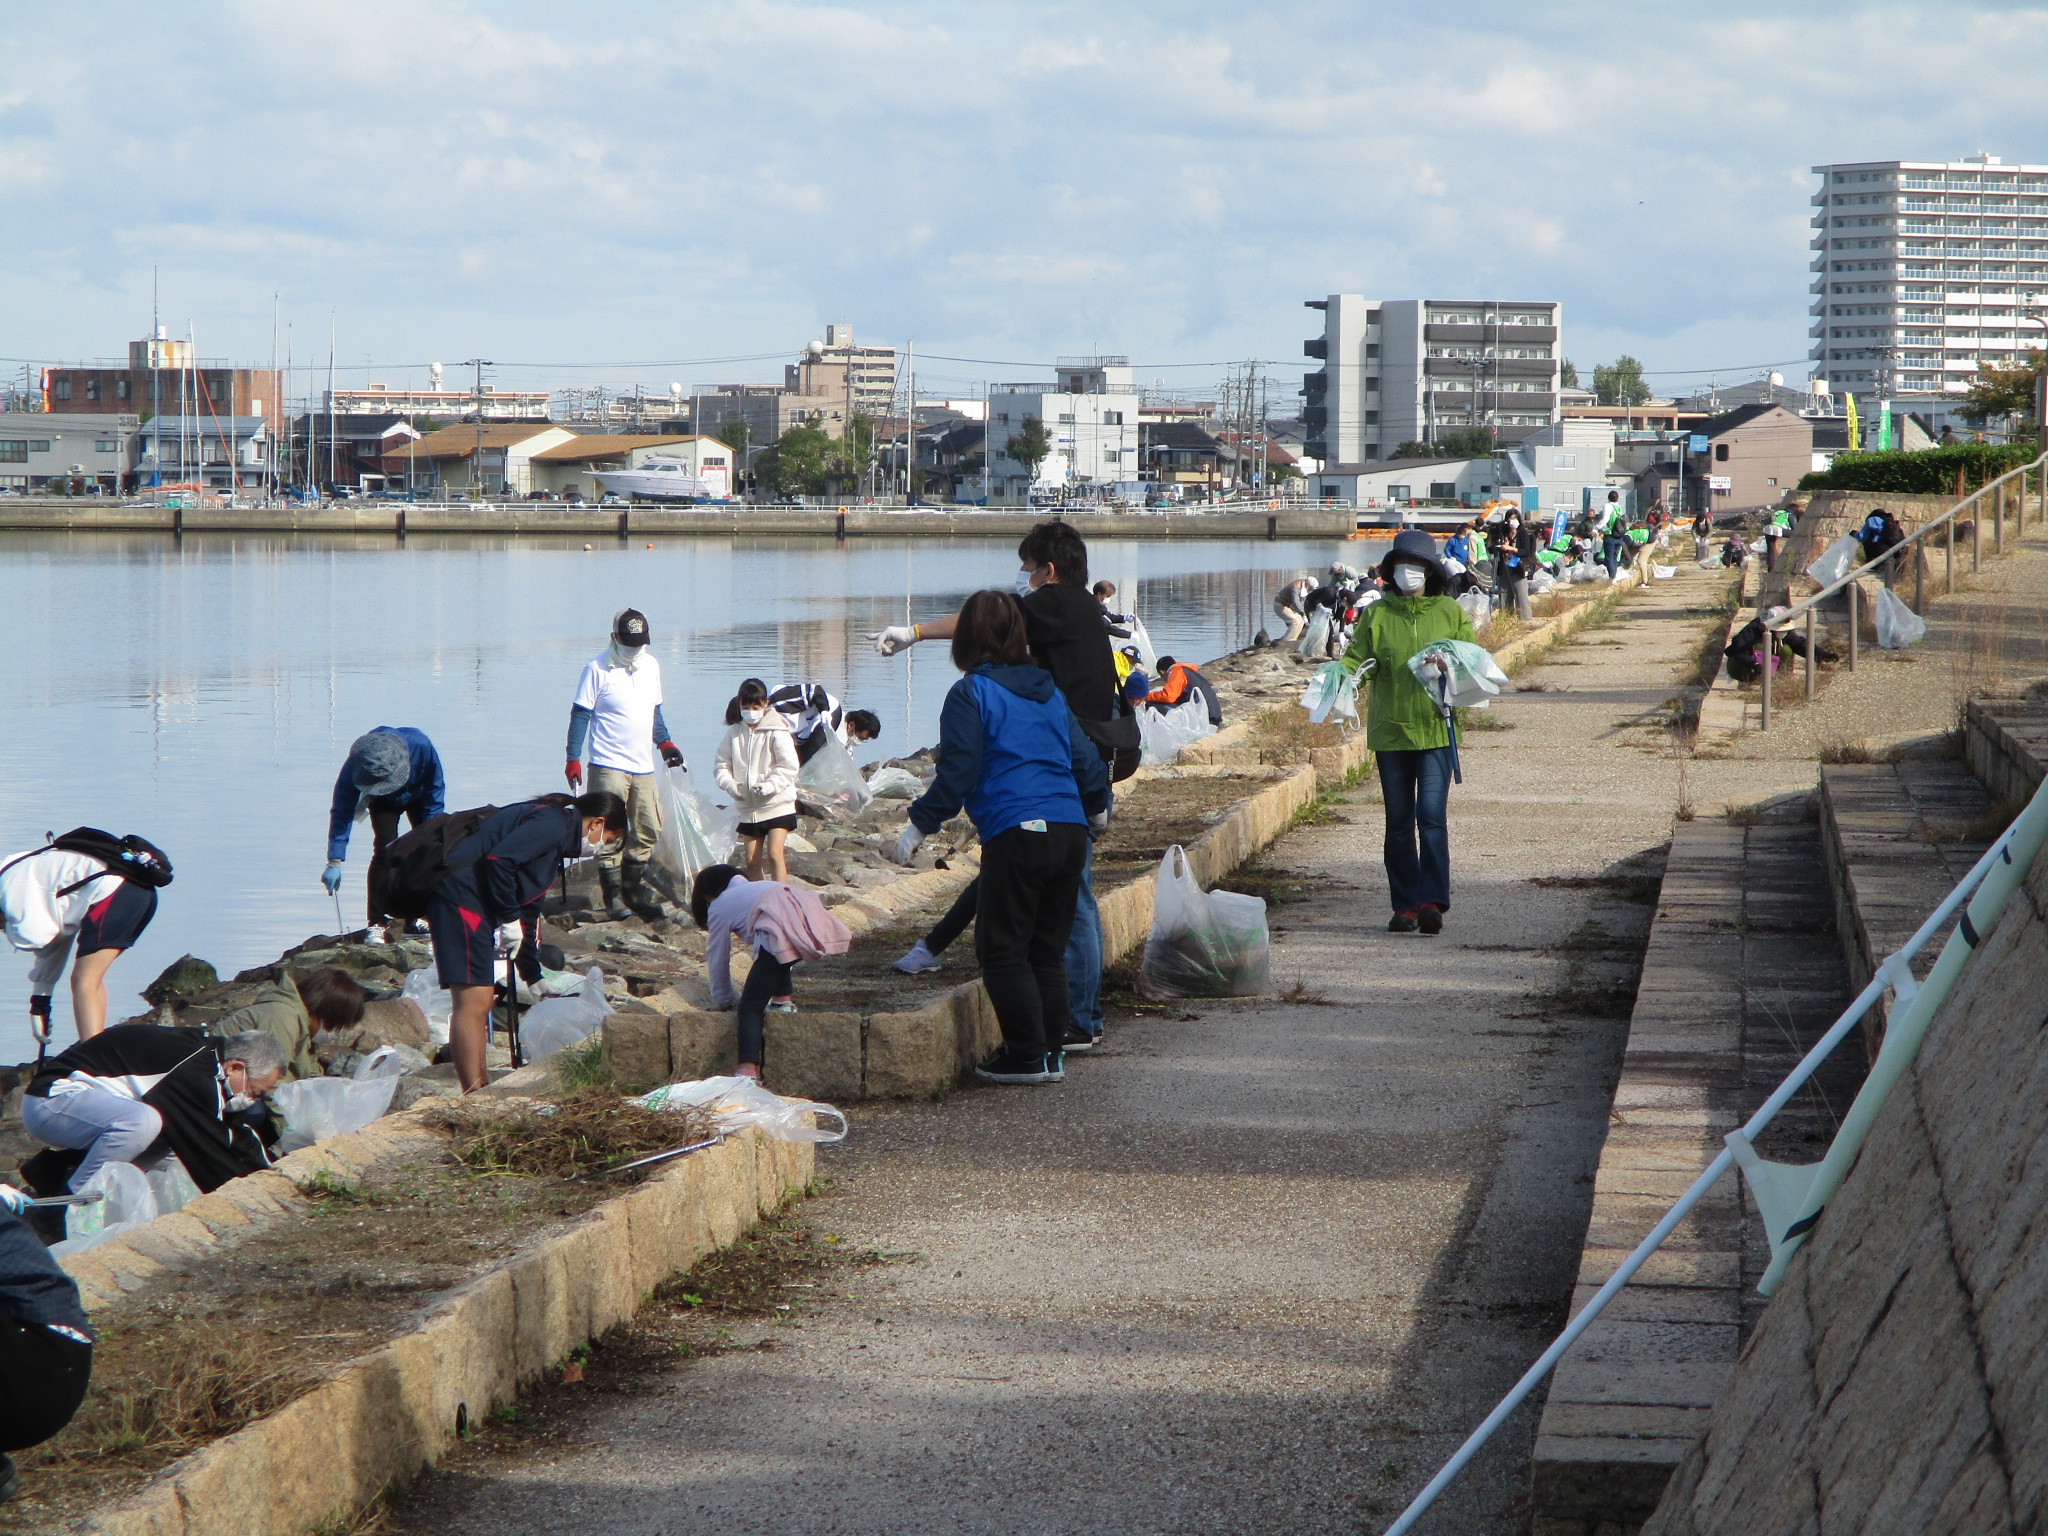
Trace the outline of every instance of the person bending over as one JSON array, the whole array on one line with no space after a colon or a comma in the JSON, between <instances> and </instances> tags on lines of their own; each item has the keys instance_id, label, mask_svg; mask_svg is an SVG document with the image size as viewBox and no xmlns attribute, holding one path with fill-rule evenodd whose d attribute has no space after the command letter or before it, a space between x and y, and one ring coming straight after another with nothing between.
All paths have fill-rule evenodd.
<instances>
[{"instance_id":1,"label":"person bending over","mask_svg":"<svg viewBox=\"0 0 2048 1536\"><path fill-rule=\"evenodd\" d=\"M798 1011L792 995L794 965L846 952L852 931L810 891L781 882L750 880L733 866L717 863L700 872L693 883L690 902L693 920L706 934L706 972L714 1010L737 1006L739 1076L759 1079L764 1059L765 1014L770 1011L793 1014ZM745 985L735 999L730 976L731 943L735 937L754 952Z\"/></svg>"},{"instance_id":2,"label":"person bending over","mask_svg":"<svg viewBox=\"0 0 2048 1536\"><path fill-rule=\"evenodd\" d=\"M53 988L75 946L70 985L78 1039L89 1039L104 1030L107 1007L106 973L121 952L134 946L156 912L157 890L172 880L170 861L155 847L134 836L118 839L92 828L78 828L34 849L0 860L0 920L13 947L36 954L30 969L30 1025L39 1045L48 1044Z\"/></svg>"},{"instance_id":3,"label":"person bending over","mask_svg":"<svg viewBox=\"0 0 2048 1536\"><path fill-rule=\"evenodd\" d=\"M368 897L367 922L376 927L389 916L377 910L376 897L386 847L398 836L399 817L404 815L413 829L446 811L444 767L430 738L413 727L378 727L354 740L334 787L330 811L328 859L321 881L331 895L339 891L353 821L360 816L370 821L372 851L366 878Z\"/></svg>"}]
</instances>

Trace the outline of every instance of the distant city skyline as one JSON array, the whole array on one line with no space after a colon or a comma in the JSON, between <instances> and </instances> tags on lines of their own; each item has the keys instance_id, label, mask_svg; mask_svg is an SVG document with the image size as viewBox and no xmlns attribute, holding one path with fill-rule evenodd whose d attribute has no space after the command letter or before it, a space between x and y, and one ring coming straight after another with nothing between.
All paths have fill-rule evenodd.
<instances>
[{"instance_id":1,"label":"distant city skyline","mask_svg":"<svg viewBox=\"0 0 2048 1536\"><path fill-rule=\"evenodd\" d=\"M1563 305L1563 352L1582 373L1625 352L1643 359L1660 394L1740 382L1771 366L1806 376L1811 165L1887 158L2048 162L2038 83L2048 72L2048 10L2035 6L1722 6L1711 16L1624 6L1064 5L594 4L566 11L521 0L242 6L199 0L172 13L140 4L12 10L0 22L0 367L119 357L148 330L154 265L170 335L196 334L200 355L267 365L276 297L296 362L325 364L332 324L340 384L425 388L427 363L493 356L502 389L768 382L830 323L851 323L861 344L916 348L927 394L976 394L984 383L1048 377L1056 355L1100 351L1130 356L1137 384L1202 392L1237 358L1273 362L1277 405L1305 369L1303 296L1341 292L1438 299L1543 298Z\"/></svg>"}]
</instances>

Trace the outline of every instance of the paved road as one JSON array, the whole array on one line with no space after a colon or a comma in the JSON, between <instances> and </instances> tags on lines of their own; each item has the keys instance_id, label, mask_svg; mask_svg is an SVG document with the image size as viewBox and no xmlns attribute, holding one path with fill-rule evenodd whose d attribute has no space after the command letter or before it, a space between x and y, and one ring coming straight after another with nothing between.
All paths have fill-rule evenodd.
<instances>
[{"instance_id":1,"label":"paved road","mask_svg":"<svg viewBox=\"0 0 2048 1536\"><path fill-rule=\"evenodd\" d=\"M733 1352L676 1366L668 1393L593 1403L565 1447L506 1458L469 1457L426 1481L397 1516L402 1529L443 1533L867 1532L1344 1533L1378 1529L1562 1321L1625 1023L1529 998L1574 982L1593 993L1622 972L1650 909L1601 879L1666 838L1678 781L1655 719L1699 641L1712 582L1689 572L1633 599L1621 625L1587 631L1496 707L1503 729L1472 734L1453 806L1455 909L1441 939L1387 935L1376 796L1361 787L1338 808L1343 820L1290 834L1269 863L1306 878L1311 897L1275 908L1274 976L1319 1001L1206 1005L1196 1018L1127 1021L1058 1088L965 1092L936 1103L860 1108L851 1140L822 1158L836 1188L805 1208L817 1228L922 1260L860 1272L768 1353ZM1521 1530L1529 1414L1427 1528L1467 1536Z\"/></svg>"}]
</instances>

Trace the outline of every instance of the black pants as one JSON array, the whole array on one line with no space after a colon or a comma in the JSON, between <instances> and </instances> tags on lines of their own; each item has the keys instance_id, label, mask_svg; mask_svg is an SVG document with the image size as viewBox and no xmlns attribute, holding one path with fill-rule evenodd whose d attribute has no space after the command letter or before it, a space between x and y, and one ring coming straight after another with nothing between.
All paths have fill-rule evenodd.
<instances>
[{"instance_id":1,"label":"black pants","mask_svg":"<svg viewBox=\"0 0 2048 1536\"><path fill-rule=\"evenodd\" d=\"M1088 844L1086 826L1052 822L1044 833L1012 828L983 843L975 942L984 986L992 1000L1007 1048L1025 1055L1060 1049L1071 1022L1064 956L1074 915Z\"/></svg>"},{"instance_id":2,"label":"black pants","mask_svg":"<svg viewBox=\"0 0 2048 1536\"><path fill-rule=\"evenodd\" d=\"M924 939L927 950L935 956L944 952L975 919L978 908L981 878L977 875L960 893L950 908Z\"/></svg>"},{"instance_id":3,"label":"black pants","mask_svg":"<svg viewBox=\"0 0 2048 1536\"><path fill-rule=\"evenodd\" d=\"M63 1430L79 1407L90 1381L93 1346L52 1333L49 1329L0 1317L0 1452L10 1452L39 1444Z\"/></svg>"},{"instance_id":4,"label":"black pants","mask_svg":"<svg viewBox=\"0 0 2048 1536\"><path fill-rule=\"evenodd\" d=\"M793 963L782 962L764 949L757 948L737 1005L738 1029L738 1061L744 1064L761 1065L764 1053L764 1023L766 1006L771 998L791 992Z\"/></svg>"},{"instance_id":5,"label":"black pants","mask_svg":"<svg viewBox=\"0 0 2048 1536\"><path fill-rule=\"evenodd\" d=\"M368 908L367 920L372 927L386 921L388 915L378 910L376 900L379 876L382 870L384 849L398 836L399 811L394 808L381 807L373 802L369 811L372 851L366 882ZM415 809L404 812L412 828L418 827L427 819L421 811Z\"/></svg>"}]
</instances>

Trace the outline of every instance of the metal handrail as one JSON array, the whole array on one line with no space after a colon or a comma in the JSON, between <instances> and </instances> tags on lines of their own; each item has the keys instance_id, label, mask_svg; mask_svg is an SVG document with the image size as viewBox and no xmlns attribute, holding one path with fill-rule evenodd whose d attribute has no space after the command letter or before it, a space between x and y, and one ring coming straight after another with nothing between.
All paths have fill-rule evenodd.
<instances>
[{"instance_id":1,"label":"metal handrail","mask_svg":"<svg viewBox=\"0 0 2048 1536\"><path fill-rule=\"evenodd\" d=\"M1964 510L2016 477L2020 477L2022 498L2025 492L2025 476L2048 465L2048 452L2044 452L2034 460L1988 482L1933 520L1923 525L1876 559L1854 568L1842 578L1786 609L1777 620L1765 623L1766 630L1780 629L1860 578L1871 573L1885 562L1948 523ZM2024 499L2019 507L2023 517Z\"/></svg>"}]
</instances>

